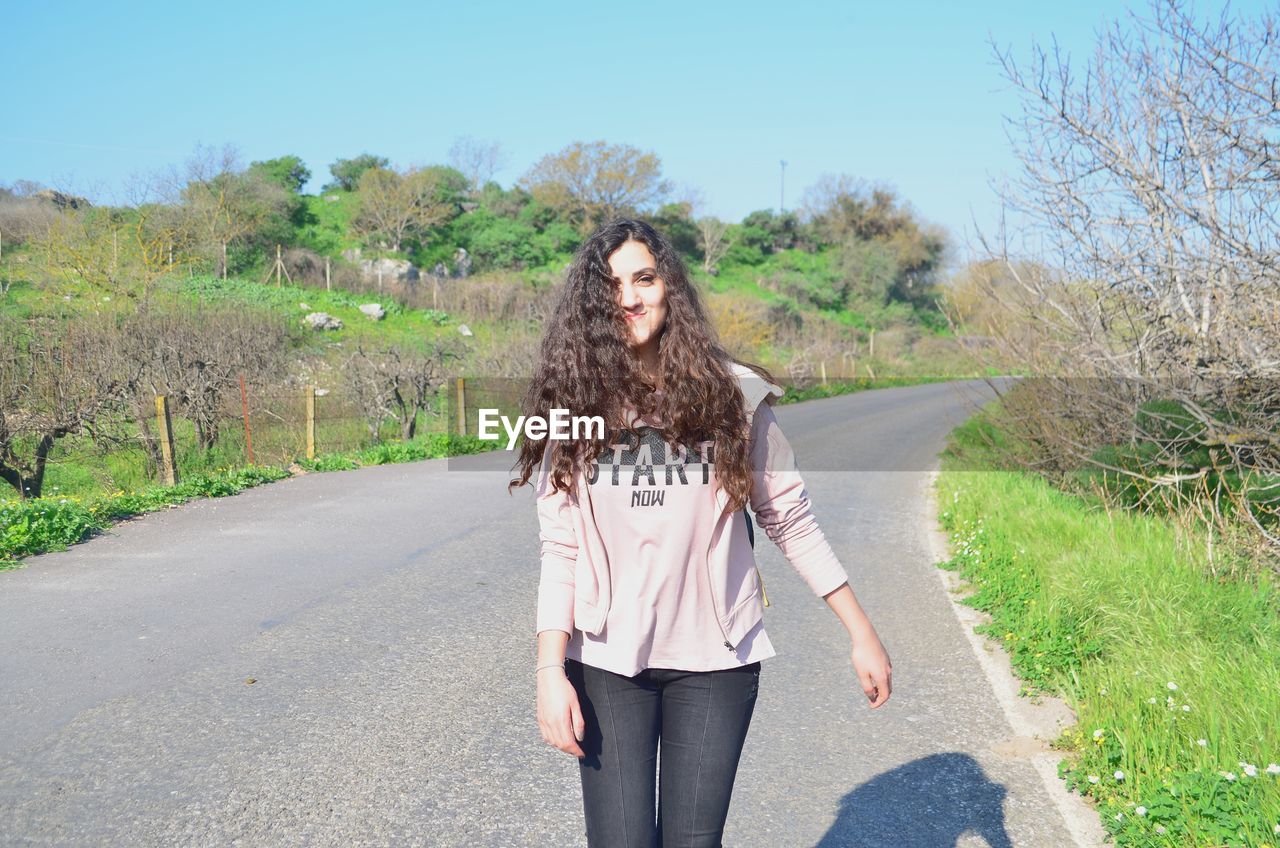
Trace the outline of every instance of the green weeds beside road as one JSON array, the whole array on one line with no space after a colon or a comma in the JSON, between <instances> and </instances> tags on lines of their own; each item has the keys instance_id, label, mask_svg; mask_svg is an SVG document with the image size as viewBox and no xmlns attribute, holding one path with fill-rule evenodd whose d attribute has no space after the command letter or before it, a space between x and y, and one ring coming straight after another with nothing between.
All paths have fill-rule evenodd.
<instances>
[{"instance_id":1,"label":"green weeds beside road","mask_svg":"<svg viewBox=\"0 0 1280 848\"><path fill-rule=\"evenodd\" d=\"M960 573L977 591L964 601L992 617L982 631L1005 646L1028 693L1045 692L1063 696L1080 721L1056 743L1068 754L1060 770L1069 785L1096 802L1105 827L1121 846L1280 845L1280 595L1268 573L1241 568L1232 579L1215 578L1205 560L1206 540L1181 538L1166 519L1108 510L1054 489L1033 475L1017 471L971 471L981 442L976 418L954 432L938 484L939 519L951 537L953 559L944 566Z\"/></svg>"}]
</instances>

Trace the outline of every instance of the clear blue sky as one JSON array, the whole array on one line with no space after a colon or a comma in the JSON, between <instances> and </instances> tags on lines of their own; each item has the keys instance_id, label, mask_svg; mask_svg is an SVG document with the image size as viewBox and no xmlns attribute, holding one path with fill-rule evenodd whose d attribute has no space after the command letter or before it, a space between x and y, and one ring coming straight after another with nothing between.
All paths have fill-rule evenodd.
<instances>
[{"instance_id":1,"label":"clear blue sky","mask_svg":"<svg viewBox=\"0 0 1280 848\"><path fill-rule=\"evenodd\" d=\"M309 192L328 180L331 161L369 150L403 166L443 162L457 135L500 141L509 163L495 178L508 187L539 158L576 140L627 143L659 155L667 178L702 190L710 213L736 221L752 210L779 206L779 160L786 159L786 206L791 209L821 173L844 173L893 186L927 220L948 227L961 254L973 215L985 232L993 227L999 209L988 180L1015 167L1000 117L1018 106L995 64L988 36L1024 60L1033 41L1047 45L1052 34L1077 62L1090 52L1098 25L1146 2L896 2L643 3L279 3L18 3L6 10L0 67L5 93L0 129L0 184L26 178L109 202L116 198L129 175L180 164L199 144L237 146L245 162L296 153L313 171Z\"/></svg>"}]
</instances>

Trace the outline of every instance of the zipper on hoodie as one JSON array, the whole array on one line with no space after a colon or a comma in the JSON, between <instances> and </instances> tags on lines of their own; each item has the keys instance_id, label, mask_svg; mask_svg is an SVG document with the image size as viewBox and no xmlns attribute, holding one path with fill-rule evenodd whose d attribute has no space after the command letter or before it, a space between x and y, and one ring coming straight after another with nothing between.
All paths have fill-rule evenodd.
<instances>
[{"instance_id":1,"label":"zipper on hoodie","mask_svg":"<svg viewBox=\"0 0 1280 848\"><path fill-rule=\"evenodd\" d=\"M735 646L731 644L728 639L728 635L721 620L717 608L714 612L717 623L725 637L723 644L731 653L736 651ZM711 582L711 575L709 569L709 552L708 555L708 573L709 587ZM714 588L710 588L713 595L713 602L718 608L718 602L714 596Z\"/></svg>"},{"instance_id":2,"label":"zipper on hoodie","mask_svg":"<svg viewBox=\"0 0 1280 848\"><path fill-rule=\"evenodd\" d=\"M713 598L713 603L717 608L714 612L717 623L725 638L723 645L732 653L736 652L735 646L731 644L728 639L728 635L720 618L718 610L718 601L715 596L714 581L710 572L710 560L711 544L709 544L706 555L708 583L709 590L712 594Z\"/></svg>"}]
</instances>

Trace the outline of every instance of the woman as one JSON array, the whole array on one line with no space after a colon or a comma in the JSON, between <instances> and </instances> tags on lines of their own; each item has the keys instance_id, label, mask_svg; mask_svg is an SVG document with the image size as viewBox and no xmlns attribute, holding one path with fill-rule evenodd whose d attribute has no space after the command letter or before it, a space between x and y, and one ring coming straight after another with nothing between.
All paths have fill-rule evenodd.
<instances>
[{"instance_id":1,"label":"woman","mask_svg":"<svg viewBox=\"0 0 1280 848\"><path fill-rule=\"evenodd\" d=\"M537 495L541 548L537 619L537 717L544 741L579 759L587 839L590 846L719 846L740 754L756 701L761 660L776 655L763 628L762 586L743 509L749 504L759 523L817 595L824 598L851 635L851 661L872 707L881 707L892 691L890 660L810 511L807 491L767 399L782 393L765 371L736 363L719 344L680 258L666 238L645 222L621 218L599 228L579 250L568 271L565 290L545 330L539 364L524 401L524 413L550 419L550 409L567 409L570 416L601 416L605 433L579 433L579 439L525 440L520 453L521 476L511 486L524 485L538 468Z\"/></svg>"}]
</instances>

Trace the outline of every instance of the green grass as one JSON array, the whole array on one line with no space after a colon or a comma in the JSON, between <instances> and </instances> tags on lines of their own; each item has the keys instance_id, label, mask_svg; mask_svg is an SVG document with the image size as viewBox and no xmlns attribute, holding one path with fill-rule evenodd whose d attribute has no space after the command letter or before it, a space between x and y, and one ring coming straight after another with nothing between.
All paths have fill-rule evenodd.
<instances>
[{"instance_id":1,"label":"green grass","mask_svg":"<svg viewBox=\"0 0 1280 848\"><path fill-rule=\"evenodd\" d=\"M327 331L308 331L312 347L318 349L329 342L360 343L375 346L397 345L420 347L442 335L457 336L457 321L440 310L404 308L389 297L379 297L372 293L356 295L343 290L327 290L286 284L278 286L245 279L200 276L192 278L178 278L167 281L166 288L174 295L197 302L226 301L262 306L287 316L296 327L310 311L323 311L343 321L342 329ZM374 321L359 311L360 304L380 303L387 313L382 320Z\"/></svg>"},{"instance_id":2,"label":"green grass","mask_svg":"<svg viewBox=\"0 0 1280 848\"><path fill-rule=\"evenodd\" d=\"M123 518L164 508L196 498L232 495L252 486L289 476L282 467L254 466L224 471L216 474L196 474L175 486L154 485L132 492L117 491L88 499L73 496L54 496L20 500L0 500L0 570L9 570L20 565L20 558L49 551L62 550L91 536Z\"/></svg>"},{"instance_id":3,"label":"green grass","mask_svg":"<svg viewBox=\"0 0 1280 848\"><path fill-rule=\"evenodd\" d=\"M1280 762L1280 597L1265 571L1238 569L1250 579L1214 579L1205 560L1205 540L1177 531L1167 518L1106 510L1082 498L1057 491L1033 475L1015 470L977 470L985 421L972 420L953 433L938 485L941 523L950 532L954 556L949 564L977 589L966 602L990 614L992 623L981 630L1005 645L1027 691L1060 694L1075 711L1080 723L1057 743L1068 755L1061 770L1069 785L1096 801L1104 825L1120 845L1275 845L1280 814L1280 775L1267 773L1269 764Z\"/></svg>"},{"instance_id":4,"label":"green grass","mask_svg":"<svg viewBox=\"0 0 1280 848\"><path fill-rule=\"evenodd\" d=\"M354 193L338 190L319 195L303 195L301 199L305 207L307 223L300 228L298 235L300 244L320 254L336 255L345 249L358 247L358 241L349 235L350 223L358 204Z\"/></svg>"}]
</instances>

